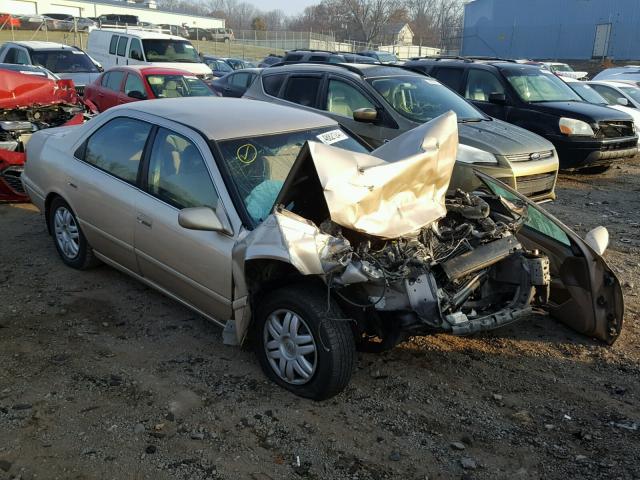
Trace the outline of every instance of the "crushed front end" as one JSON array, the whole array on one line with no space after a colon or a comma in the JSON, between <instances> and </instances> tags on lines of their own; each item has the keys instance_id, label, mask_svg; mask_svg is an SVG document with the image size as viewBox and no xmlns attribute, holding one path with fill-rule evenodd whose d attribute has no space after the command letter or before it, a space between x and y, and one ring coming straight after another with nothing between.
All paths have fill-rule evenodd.
<instances>
[{"instance_id":1,"label":"crushed front end","mask_svg":"<svg viewBox=\"0 0 640 480\"><path fill-rule=\"evenodd\" d=\"M67 125L75 125L84 122L84 107L77 96L72 82L68 80L54 80L16 72L4 71L0 77L0 201L23 202L29 201L21 182L20 177L24 168L25 156L25 146L33 133L43 129Z\"/></svg>"}]
</instances>

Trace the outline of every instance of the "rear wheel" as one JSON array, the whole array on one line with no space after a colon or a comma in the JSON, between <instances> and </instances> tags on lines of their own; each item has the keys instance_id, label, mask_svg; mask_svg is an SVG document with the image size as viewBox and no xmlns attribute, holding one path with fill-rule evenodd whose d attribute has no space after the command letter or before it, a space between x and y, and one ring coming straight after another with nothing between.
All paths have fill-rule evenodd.
<instances>
[{"instance_id":1,"label":"rear wheel","mask_svg":"<svg viewBox=\"0 0 640 480\"><path fill-rule=\"evenodd\" d=\"M333 301L327 302L326 292L321 289L310 286L304 288L293 286L270 292L256 311L256 322L254 330L254 341L261 367L267 376L280 386L300 396L317 400L327 399L341 392L349 383L355 363L355 347L353 334L348 321Z\"/></svg>"},{"instance_id":2,"label":"rear wheel","mask_svg":"<svg viewBox=\"0 0 640 480\"><path fill-rule=\"evenodd\" d=\"M100 263L95 257L92 250L80 228L78 220L68 204L62 198L58 197L52 201L49 213L49 227L54 239L55 247L64 263L73 268L80 269L87 269Z\"/></svg>"}]
</instances>

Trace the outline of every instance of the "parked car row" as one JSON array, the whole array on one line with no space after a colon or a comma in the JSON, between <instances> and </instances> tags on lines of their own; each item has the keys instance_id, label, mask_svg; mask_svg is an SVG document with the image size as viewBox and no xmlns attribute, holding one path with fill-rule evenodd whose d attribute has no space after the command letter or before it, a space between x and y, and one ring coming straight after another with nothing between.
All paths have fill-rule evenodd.
<instances>
[{"instance_id":1,"label":"parked car row","mask_svg":"<svg viewBox=\"0 0 640 480\"><path fill-rule=\"evenodd\" d=\"M535 310L544 310L580 333L610 344L620 335L624 310L620 283L602 258L609 236L601 226L582 239L533 201L553 199L558 159L553 143L534 133L488 115L471 100L422 72L380 63L286 63L260 69L239 69L215 80L193 71L203 61L186 39L157 33L95 30L90 33L88 53L106 68L84 90L84 103L97 113L88 122L72 81L52 79L42 66L11 65L12 86L0 79L0 111L6 152L28 157L22 175L0 170L0 179L13 175L5 184L18 181L41 213L63 264L81 270L104 262L160 291L221 326L225 343L239 346L250 340L267 377L297 395L320 400L335 396L348 385L354 368L356 348L379 351L391 348L408 336L442 333L468 335L524 320ZM58 129L47 128L71 123L80 125ZM23 88L28 78L34 87Z\"/></svg>"}]
</instances>

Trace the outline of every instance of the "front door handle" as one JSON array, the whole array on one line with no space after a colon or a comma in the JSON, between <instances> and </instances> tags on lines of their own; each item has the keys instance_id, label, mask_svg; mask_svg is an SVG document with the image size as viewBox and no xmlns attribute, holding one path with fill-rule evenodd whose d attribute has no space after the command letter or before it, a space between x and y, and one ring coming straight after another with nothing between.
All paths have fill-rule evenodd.
<instances>
[{"instance_id":1,"label":"front door handle","mask_svg":"<svg viewBox=\"0 0 640 480\"><path fill-rule=\"evenodd\" d=\"M149 228L153 227L152 226L152 220L147 217L141 214L138 214L137 219L138 223Z\"/></svg>"}]
</instances>

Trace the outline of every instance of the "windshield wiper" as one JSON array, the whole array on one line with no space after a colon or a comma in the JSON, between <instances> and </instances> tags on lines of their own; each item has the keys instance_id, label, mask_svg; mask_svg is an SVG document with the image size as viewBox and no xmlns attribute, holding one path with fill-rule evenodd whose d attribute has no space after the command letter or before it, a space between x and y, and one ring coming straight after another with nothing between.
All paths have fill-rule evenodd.
<instances>
[{"instance_id":1,"label":"windshield wiper","mask_svg":"<svg viewBox=\"0 0 640 480\"><path fill-rule=\"evenodd\" d=\"M484 121L487 119L479 117L481 118L466 118L459 120L459 123L475 123L483 121Z\"/></svg>"}]
</instances>

